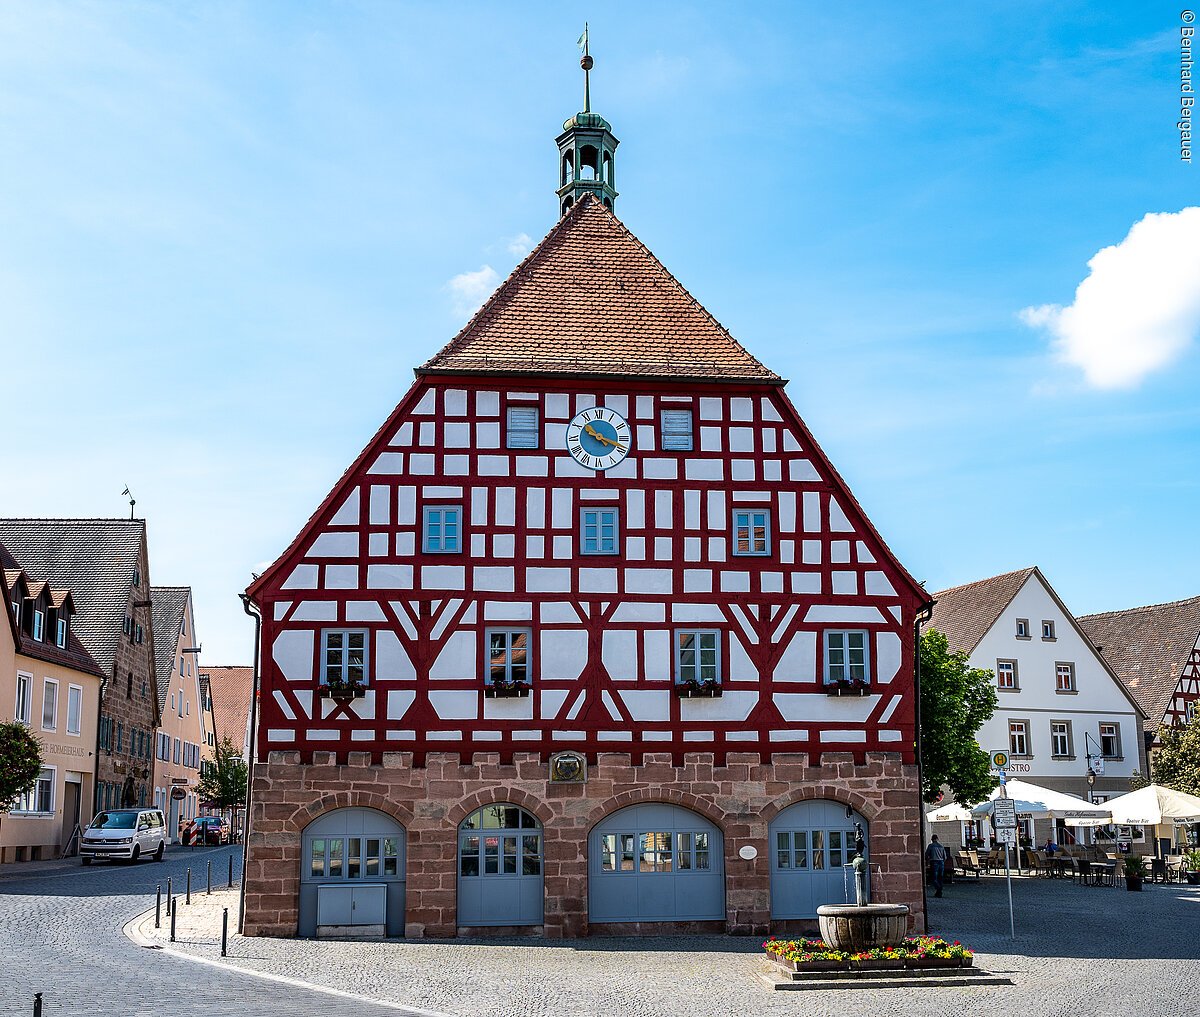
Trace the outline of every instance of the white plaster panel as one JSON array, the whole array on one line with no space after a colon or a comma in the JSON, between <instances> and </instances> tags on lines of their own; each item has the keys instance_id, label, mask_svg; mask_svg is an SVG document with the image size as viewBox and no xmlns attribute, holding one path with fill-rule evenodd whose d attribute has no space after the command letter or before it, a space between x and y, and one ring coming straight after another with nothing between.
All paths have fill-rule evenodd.
<instances>
[{"instance_id":1,"label":"white plaster panel","mask_svg":"<svg viewBox=\"0 0 1200 1017\"><path fill-rule=\"evenodd\" d=\"M531 567L526 570L526 585L529 592L536 593L569 592L571 588L571 571L566 568L555 568Z\"/></svg>"},{"instance_id":2,"label":"white plaster panel","mask_svg":"<svg viewBox=\"0 0 1200 1017\"><path fill-rule=\"evenodd\" d=\"M896 591L884 572L878 571L869 571L864 574L865 591L868 595L877 596L896 596Z\"/></svg>"},{"instance_id":3,"label":"white plaster panel","mask_svg":"<svg viewBox=\"0 0 1200 1017\"><path fill-rule=\"evenodd\" d=\"M701 538L695 537L684 538L683 546L684 560L688 562L697 562L701 561L702 553L702 542Z\"/></svg>"},{"instance_id":4,"label":"white plaster panel","mask_svg":"<svg viewBox=\"0 0 1200 1017\"><path fill-rule=\"evenodd\" d=\"M643 654L644 676L647 681L653 681L673 679L674 663L671 631L664 629L648 629L643 632Z\"/></svg>"},{"instance_id":5,"label":"white plaster panel","mask_svg":"<svg viewBox=\"0 0 1200 1017\"><path fill-rule=\"evenodd\" d=\"M292 621L336 621L338 604L333 601L302 601L292 615Z\"/></svg>"},{"instance_id":6,"label":"white plaster panel","mask_svg":"<svg viewBox=\"0 0 1200 1017\"><path fill-rule=\"evenodd\" d=\"M672 609L672 620L676 623L725 623L725 617L720 608L713 604L673 604Z\"/></svg>"},{"instance_id":7,"label":"white plaster panel","mask_svg":"<svg viewBox=\"0 0 1200 1017\"><path fill-rule=\"evenodd\" d=\"M820 732L820 742L825 743L866 743L866 732L862 730L847 730L828 730Z\"/></svg>"},{"instance_id":8,"label":"white plaster panel","mask_svg":"<svg viewBox=\"0 0 1200 1017\"><path fill-rule=\"evenodd\" d=\"M728 666L728 675L731 681L738 681L757 680L759 675L741 640L733 635L729 642L730 646Z\"/></svg>"},{"instance_id":9,"label":"white plaster panel","mask_svg":"<svg viewBox=\"0 0 1200 1017\"><path fill-rule=\"evenodd\" d=\"M840 605L815 605L810 607L805 617L807 623L828 622L853 624L858 623L881 623L885 620L882 615L876 608L868 606Z\"/></svg>"},{"instance_id":10,"label":"white plaster panel","mask_svg":"<svg viewBox=\"0 0 1200 1017\"><path fill-rule=\"evenodd\" d=\"M764 427L761 432L761 438L763 451L769 454L773 454L777 452L778 433L776 429L771 427Z\"/></svg>"},{"instance_id":11,"label":"white plaster panel","mask_svg":"<svg viewBox=\"0 0 1200 1017\"><path fill-rule=\"evenodd\" d=\"M764 572L760 574L760 582L762 593L784 593L784 577L783 573L777 572Z\"/></svg>"},{"instance_id":12,"label":"white plaster panel","mask_svg":"<svg viewBox=\"0 0 1200 1017\"><path fill-rule=\"evenodd\" d=\"M680 718L685 722L744 721L757 703L760 695L753 691L734 691L726 689L720 698L686 698L680 700Z\"/></svg>"},{"instance_id":13,"label":"white plaster panel","mask_svg":"<svg viewBox=\"0 0 1200 1017\"><path fill-rule=\"evenodd\" d=\"M794 634L776 665L774 675L775 681L815 682L817 678L817 633L809 631L802 631Z\"/></svg>"},{"instance_id":14,"label":"white plaster panel","mask_svg":"<svg viewBox=\"0 0 1200 1017\"><path fill-rule=\"evenodd\" d=\"M556 477L579 478L591 478L595 476L595 471L585 468L568 455L555 457L555 468L554 473Z\"/></svg>"},{"instance_id":15,"label":"white plaster panel","mask_svg":"<svg viewBox=\"0 0 1200 1017\"><path fill-rule=\"evenodd\" d=\"M544 456L521 456L516 460L517 476L536 476L543 477L548 475L548 459Z\"/></svg>"},{"instance_id":16,"label":"white plaster panel","mask_svg":"<svg viewBox=\"0 0 1200 1017\"><path fill-rule=\"evenodd\" d=\"M822 528L820 497L818 492L804 492L803 497L803 527L806 532L820 532Z\"/></svg>"},{"instance_id":17,"label":"white plaster panel","mask_svg":"<svg viewBox=\"0 0 1200 1017\"><path fill-rule=\"evenodd\" d=\"M820 481L820 476L809 459L796 459L789 462L789 479L794 482L811 482Z\"/></svg>"},{"instance_id":18,"label":"white plaster panel","mask_svg":"<svg viewBox=\"0 0 1200 1017\"><path fill-rule=\"evenodd\" d=\"M311 689L294 689L293 694L300 709L301 716L306 719L311 719L313 715L312 705L313 701L313 693Z\"/></svg>"},{"instance_id":19,"label":"white plaster panel","mask_svg":"<svg viewBox=\"0 0 1200 1017\"><path fill-rule=\"evenodd\" d=\"M840 595L856 595L858 591L858 575L856 571L836 570L832 572L832 593Z\"/></svg>"},{"instance_id":20,"label":"white plaster panel","mask_svg":"<svg viewBox=\"0 0 1200 1017\"><path fill-rule=\"evenodd\" d=\"M272 645L272 658L286 681L311 681L313 677L314 632L302 630L284 630L277 635Z\"/></svg>"},{"instance_id":21,"label":"white plaster panel","mask_svg":"<svg viewBox=\"0 0 1200 1017\"><path fill-rule=\"evenodd\" d=\"M702 481L720 481L724 479L724 470L723 461L719 459L688 459L685 463L685 476L687 480Z\"/></svg>"},{"instance_id":22,"label":"white plaster panel","mask_svg":"<svg viewBox=\"0 0 1200 1017\"><path fill-rule=\"evenodd\" d=\"M731 427L729 431L729 451L736 453L751 453L755 452L754 429L747 427Z\"/></svg>"},{"instance_id":23,"label":"white plaster panel","mask_svg":"<svg viewBox=\"0 0 1200 1017\"><path fill-rule=\"evenodd\" d=\"M430 678L440 680L473 678L477 676L478 664L475 633L467 630L455 630L447 639L430 670Z\"/></svg>"},{"instance_id":24,"label":"white plaster panel","mask_svg":"<svg viewBox=\"0 0 1200 1017\"><path fill-rule=\"evenodd\" d=\"M659 691L637 690L620 690L619 694L633 720L641 722L670 721L670 702L671 692L665 690Z\"/></svg>"},{"instance_id":25,"label":"white plaster panel","mask_svg":"<svg viewBox=\"0 0 1200 1017\"><path fill-rule=\"evenodd\" d=\"M423 566L421 570L421 582L424 589L462 590L465 586L465 570L463 566Z\"/></svg>"},{"instance_id":26,"label":"white plaster panel","mask_svg":"<svg viewBox=\"0 0 1200 1017\"><path fill-rule=\"evenodd\" d=\"M345 605L345 617L347 622L381 622L387 620L384 612L378 603L374 601L347 601Z\"/></svg>"},{"instance_id":27,"label":"white plaster panel","mask_svg":"<svg viewBox=\"0 0 1200 1017\"><path fill-rule=\"evenodd\" d=\"M491 567L477 567L473 569L475 589L483 591L512 592L515 588L515 569L508 567L489 566Z\"/></svg>"},{"instance_id":28,"label":"white plaster panel","mask_svg":"<svg viewBox=\"0 0 1200 1017\"><path fill-rule=\"evenodd\" d=\"M444 447L460 449L472 447L473 441L471 424L464 422L447 422L444 426Z\"/></svg>"},{"instance_id":29,"label":"white plaster panel","mask_svg":"<svg viewBox=\"0 0 1200 1017\"><path fill-rule=\"evenodd\" d=\"M569 693L568 690L553 689L542 691L540 695L540 718L547 720L552 720L556 718Z\"/></svg>"},{"instance_id":30,"label":"white plaster panel","mask_svg":"<svg viewBox=\"0 0 1200 1017\"><path fill-rule=\"evenodd\" d=\"M603 704L611 719L618 722L622 721L622 716L612 695L608 690L604 690L601 695ZM601 739L605 733L601 731Z\"/></svg>"},{"instance_id":31,"label":"white plaster panel","mask_svg":"<svg viewBox=\"0 0 1200 1017\"><path fill-rule=\"evenodd\" d=\"M558 393L550 393L545 396L545 415L548 419L565 420L571 417L568 394Z\"/></svg>"},{"instance_id":32,"label":"white plaster panel","mask_svg":"<svg viewBox=\"0 0 1200 1017\"><path fill-rule=\"evenodd\" d=\"M391 439L390 444L394 446L408 447L412 445L413 433L413 422L403 422Z\"/></svg>"},{"instance_id":33,"label":"white plaster panel","mask_svg":"<svg viewBox=\"0 0 1200 1017\"><path fill-rule=\"evenodd\" d=\"M706 569L687 569L684 573L684 593L707 593L712 591L712 572Z\"/></svg>"},{"instance_id":34,"label":"white plaster panel","mask_svg":"<svg viewBox=\"0 0 1200 1017\"><path fill-rule=\"evenodd\" d=\"M707 526L711 529L723 529L726 525L726 506L725 493L721 491L709 491L707 495Z\"/></svg>"},{"instance_id":35,"label":"white plaster panel","mask_svg":"<svg viewBox=\"0 0 1200 1017\"><path fill-rule=\"evenodd\" d=\"M350 706L351 711L356 715L358 719L369 721L375 719L375 706L376 692L372 689L368 689L363 697L351 701Z\"/></svg>"},{"instance_id":36,"label":"white plaster panel","mask_svg":"<svg viewBox=\"0 0 1200 1017\"><path fill-rule=\"evenodd\" d=\"M676 480L678 475L678 464L676 460L670 459L645 459L643 463L643 476L648 480Z\"/></svg>"},{"instance_id":37,"label":"white plaster panel","mask_svg":"<svg viewBox=\"0 0 1200 1017\"><path fill-rule=\"evenodd\" d=\"M612 615L612 623L664 623L666 618L665 604L629 602L624 602L619 605Z\"/></svg>"},{"instance_id":38,"label":"white plaster panel","mask_svg":"<svg viewBox=\"0 0 1200 1017\"><path fill-rule=\"evenodd\" d=\"M726 560L726 539L723 537L710 537L708 543L708 551L709 559L714 562L722 562Z\"/></svg>"},{"instance_id":39,"label":"white plaster panel","mask_svg":"<svg viewBox=\"0 0 1200 1017\"><path fill-rule=\"evenodd\" d=\"M511 533L493 535L493 556L497 558L512 559L515 555L515 535Z\"/></svg>"},{"instance_id":40,"label":"white plaster panel","mask_svg":"<svg viewBox=\"0 0 1200 1017\"><path fill-rule=\"evenodd\" d=\"M395 475L404 473L404 466L405 454L400 452L384 452L379 454L375 460L368 469L368 474L375 475Z\"/></svg>"},{"instance_id":41,"label":"white plaster panel","mask_svg":"<svg viewBox=\"0 0 1200 1017\"><path fill-rule=\"evenodd\" d=\"M445 415L453 417L465 416L467 412L467 392L459 389L447 389L444 395Z\"/></svg>"},{"instance_id":42,"label":"white plaster panel","mask_svg":"<svg viewBox=\"0 0 1200 1017\"><path fill-rule=\"evenodd\" d=\"M433 389L428 389L422 396L420 400L411 412L415 415L429 415L435 413L436 405L436 391Z\"/></svg>"},{"instance_id":43,"label":"white plaster panel","mask_svg":"<svg viewBox=\"0 0 1200 1017\"><path fill-rule=\"evenodd\" d=\"M267 729L267 740L271 742L278 742L289 743L295 740L295 729Z\"/></svg>"},{"instance_id":44,"label":"white plaster panel","mask_svg":"<svg viewBox=\"0 0 1200 1017\"><path fill-rule=\"evenodd\" d=\"M890 683L894 679L900 668L902 659L901 642L899 635L894 632L879 632L876 637L876 668L875 681L879 684L884 685Z\"/></svg>"},{"instance_id":45,"label":"white plaster panel","mask_svg":"<svg viewBox=\"0 0 1200 1017\"><path fill-rule=\"evenodd\" d=\"M754 420L754 414L753 399L746 397L732 397L730 400L730 419L734 421L750 421Z\"/></svg>"},{"instance_id":46,"label":"white plaster panel","mask_svg":"<svg viewBox=\"0 0 1200 1017\"><path fill-rule=\"evenodd\" d=\"M637 396L635 400L635 405L636 417L639 419L654 419L654 398L651 396Z\"/></svg>"},{"instance_id":47,"label":"white plaster panel","mask_svg":"<svg viewBox=\"0 0 1200 1017\"><path fill-rule=\"evenodd\" d=\"M708 452L719 452L723 451L722 431L721 427L700 427L700 450Z\"/></svg>"},{"instance_id":48,"label":"white plaster panel","mask_svg":"<svg viewBox=\"0 0 1200 1017\"><path fill-rule=\"evenodd\" d=\"M884 710L879 719L879 723L888 723L895 712L902 702L902 697L898 695L891 697L887 706Z\"/></svg>"},{"instance_id":49,"label":"white plaster panel","mask_svg":"<svg viewBox=\"0 0 1200 1017\"><path fill-rule=\"evenodd\" d=\"M480 449L498 449L500 445L500 431L498 422L492 421L475 423L475 446Z\"/></svg>"},{"instance_id":50,"label":"white plaster panel","mask_svg":"<svg viewBox=\"0 0 1200 1017\"><path fill-rule=\"evenodd\" d=\"M472 475L471 460L470 456L464 455L443 455L442 466L444 475L463 476Z\"/></svg>"},{"instance_id":51,"label":"white plaster panel","mask_svg":"<svg viewBox=\"0 0 1200 1017\"><path fill-rule=\"evenodd\" d=\"M493 417L499 415L499 393L495 391L480 391L476 393L476 415L483 417Z\"/></svg>"},{"instance_id":52,"label":"white plaster panel","mask_svg":"<svg viewBox=\"0 0 1200 1017\"><path fill-rule=\"evenodd\" d=\"M658 561L670 561L674 559L673 544L673 538L669 537L656 537L654 540L654 558Z\"/></svg>"},{"instance_id":53,"label":"white plaster panel","mask_svg":"<svg viewBox=\"0 0 1200 1017\"><path fill-rule=\"evenodd\" d=\"M458 719L473 720L478 718L478 695L475 691L465 690L454 690L452 691L433 691L429 692L430 703L440 719L445 720L453 720Z\"/></svg>"},{"instance_id":54,"label":"white plaster panel","mask_svg":"<svg viewBox=\"0 0 1200 1017\"><path fill-rule=\"evenodd\" d=\"M782 422L782 418L769 397L762 397L760 400L761 414L763 421Z\"/></svg>"},{"instance_id":55,"label":"white plaster panel","mask_svg":"<svg viewBox=\"0 0 1200 1017\"><path fill-rule=\"evenodd\" d=\"M822 581L820 572L793 572L791 576L791 592L799 594L805 593L812 594L822 592Z\"/></svg>"},{"instance_id":56,"label":"white plaster panel","mask_svg":"<svg viewBox=\"0 0 1200 1017\"><path fill-rule=\"evenodd\" d=\"M311 564L300 564L294 569L288 578L282 585L282 589L316 589L318 581L318 566Z\"/></svg>"},{"instance_id":57,"label":"white plaster panel","mask_svg":"<svg viewBox=\"0 0 1200 1017\"><path fill-rule=\"evenodd\" d=\"M416 488L412 486L397 487L397 524L402 526L407 525L416 525Z\"/></svg>"},{"instance_id":58,"label":"white plaster panel","mask_svg":"<svg viewBox=\"0 0 1200 1017\"><path fill-rule=\"evenodd\" d=\"M785 429L783 432L783 447L786 452L797 452L802 451L801 445L792 431Z\"/></svg>"},{"instance_id":59,"label":"white plaster panel","mask_svg":"<svg viewBox=\"0 0 1200 1017\"><path fill-rule=\"evenodd\" d=\"M471 557L474 559L482 559L486 558L486 534L480 533L476 533L471 535Z\"/></svg>"},{"instance_id":60,"label":"white plaster panel","mask_svg":"<svg viewBox=\"0 0 1200 1017\"><path fill-rule=\"evenodd\" d=\"M533 620L533 605L529 603L498 601L489 601L484 604L484 619L491 621L510 621Z\"/></svg>"},{"instance_id":61,"label":"white plaster panel","mask_svg":"<svg viewBox=\"0 0 1200 1017\"><path fill-rule=\"evenodd\" d=\"M874 563L876 559L863 541L856 541L856 553L857 561L861 563Z\"/></svg>"},{"instance_id":62,"label":"white plaster panel","mask_svg":"<svg viewBox=\"0 0 1200 1017\"><path fill-rule=\"evenodd\" d=\"M634 433L636 436L636 443L635 448L644 453L656 450L656 430L652 425L642 424L634 427Z\"/></svg>"},{"instance_id":63,"label":"white plaster panel","mask_svg":"<svg viewBox=\"0 0 1200 1017\"><path fill-rule=\"evenodd\" d=\"M698 530L700 526L700 492L696 490L687 490L684 494L684 524L686 530Z\"/></svg>"},{"instance_id":64,"label":"white plaster panel","mask_svg":"<svg viewBox=\"0 0 1200 1017\"><path fill-rule=\"evenodd\" d=\"M773 701L783 717L790 722L822 722L865 723L879 701L879 695L861 696L829 696L822 693L775 693Z\"/></svg>"},{"instance_id":65,"label":"white plaster panel","mask_svg":"<svg viewBox=\"0 0 1200 1017\"><path fill-rule=\"evenodd\" d=\"M472 487L470 501L471 515L471 522L473 526L486 526L488 519L488 489L483 487Z\"/></svg>"},{"instance_id":66,"label":"white plaster panel","mask_svg":"<svg viewBox=\"0 0 1200 1017\"><path fill-rule=\"evenodd\" d=\"M720 587L723 592L730 592L734 593L749 592L750 586L750 574L746 572L720 572Z\"/></svg>"},{"instance_id":67,"label":"white plaster panel","mask_svg":"<svg viewBox=\"0 0 1200 1017\"><path fill-rule=\"evenodd\" d=\"M551 492L552 526L557 529L573 529L573 498L571 489L557 488Z\"/></svg>"},{"instance_id":68,"label":"white plaster panel","mask_svg":"<svg viewBox=\"0 0 1200 1017\"><path fill-rule=\"evenodd\" d=\"M630 537L625 540L626 552L625 556L627 561L643 561L646 557L646 542L645 538L639 537Z\"/></svg>"},{"instance_id":69,"label":"white plaster panel","mask_svg":"<svg viewBox=\"0 0 1200 1017\"><path fill-rule=\"evenodd\" d=\"M531 721L534 716L534 703L533 696L512 698L483 699L483 715L486 720L521 721Z\"/></svg>"},{"instance_id":70,"label":"white plaster panel","mask_svg":"<svg viewBox=\"0 0 1200 1017\"><path fill-rule=\"evenodd\" d=\"M360 521L360 491L355 487L337 512L330 521L331 525L357 525Z\"/></svg>"},{"instance_id":71,"label":"white plaster panel","mask_svg":"<svg viewBox=\"0 0 1200 1017\"><path fill-rule=\"evenodd\" d=\"M357 565L338 565L332 564L325 567L325 580L324 585L326 589L358 589L359 569Z\"/></svg>"},{"instance_id":72,"label":"white plaster panel","mask_svg":"<svg viewBox=\"0 0 1200 1017\"><path fill-rule=\"evenodd\" d=\"M578 624L580 620L578 615L573 606L569 604L560 602L547 602L540 605L540 616L542 624L557 624L561 623Z\"/></svg>"},{"instance_id":73,"label":"white plaster panel","mask_svg":"<svg viewBox=\"0 0 1200 1017\"><path fill-rule=\"evenodd\" d=\"M778 494L778 512L780 532L789 533L796 532L796 501L795 492L785 491Z\"/></svg>"},{"instance_id":74,"label":"white plaster panel","mask_svg":"<svg viewBox=\"0 0 1200 1017\"><path fill-rule=\"evenodd\" d=\"M374 525L388 525L391 521L391 503L390 498L391 488L380 485L372 485L370 489L369 502L369 522Z\"/></svg>"},{"instance_id":75,"label":"white plaster panel","mask_svg":"<svg viewBox=\"0 0 1200 1017\"><path fill-rule=\"evenodd\" d=\"M309 548L308 557L338 558L345 557L359 557L359 536L357 532L326 532L320 534Z\"/></svg>"},{"instance_id":76,"label":"white plaster panel","mask_svg":"<svg viewBox=\"0 0 1200 1017\"><path fill-rule=\"evenodd\" d=\"M587 662L587 631L580 630L556 630L542 631L540 639L541 677L545 680L574 680L578 678Z\"/></svg>"},{"instance_id":77,"label":"white plaster panel","mask_svg":"<svg viewBox=\"0 0 1200 1017\"><path fill-rule=\"evenodd\" d=\"M545 525L545 498L546 492L544 488L528 488L526 495L526 524L529 529L542 529Z\"/></svg>"},{"instance_id":78,"label":"white plaster panel","mask_svg":"<svg viewBox=\"0 0 1200 1017\"><path fill-rule=\"evenodd\" d=\"M480 455L477 460L477 471L480 476L509 476L509 461L507 456L497 455Z\"/></svg>"},{"instance_id":79,"label":"white plaster panel","mask_svg":"<svg viewBox=\"0 0 1200 1017\"><path fill-rule=\"evenodd\" d=\"M673 591L673 572L669 569L650 569L630 568L625 570L625 589L627 593L636 594L659 594L670 595Z\"/></svg>"},{"instance_id":80,"label":"white plaster panel","mask_svg":"<svg viewBox=\"0 0 1200 1017\"><path fill-rule=\"evenodd\" d=\"M626 526L631 529L641 529L645 527L645 493L640 490L629 490L626 496Z\"/></svg>"},{"instance_id":81,"label":"white plaster panel","mask_svg":"<svg viewBox=\"0 0 1200 1017\"><path fill-rule=\"evenodd\" d=\"M629 398L627 395L615 394L609 394L604 397L604 406L614 411L627 419L629 415Z\"/></svg>"},{"instance_id":82,"label":"white plaster panel","mask_svg":"<svg viewBox=\"0 0 1200 1017\"><path fill-rule=\"evenodd\" d=\"M273 614L274 620L278 621L282 619L290 608L293 602L291 601L281 601L275 603L273 609Z\"/></svg>"},{"instance_id":83,"label":"white plaster panel","mask_svg":"<svg viewBox=\"0 0 1200 1017\"><path fill-rule=\"evenodd\" d=\"M701 419L708 420L723 420L723 400L720 398L700 398L699 414Z\"/></svg>"},{"instance_id":84,"label":"white plaster panel","mask_svg":"<svg viewBox=\"0 0 1200 1017\"><path fill-rule=\"evenodd\" d=\"M296 715L286 697L282 691L277 689L273 693L273 697L283 715L288 721L296 721Z\"/></svg>"},{"instance_id":85,"label":"white plaster panel","mask_svg":"<svg viewBox=\"0 0 1200 1017\"><path fill-rule=\"evenodd\" d=\"M779 540L777 546L778 548L779 560L781 564L793 564L795 560L794 554L795 542L792 540Z\"/></svg>"},{"instance_id":86,"label":"white plaster panel","mask_svg":"<svg viewBox=\"0 0 1200 1017\"><path fill-rule=\"evenodd\" d=\"M660 529L673 529L672 506L672 492L668 490L657 490L654 498L655 526Z\"/></svg>"},{"instance_id":87,"label":"white plaster panel","mask_svg":"<svg viewBox=\"0 0 1200 1017\"><path fill-rule=\"evenodd\" d=\"M431 454L418 454L414 453L409 455L409 472L414 475L434 475L435 471L435 456Z\"/></svg>"},{"instance_id":88,"label":"white plaster panel","mask_svg":"<svg viewBox=\"0 0 1200 1017\"><path fill-rule=\"evenodd\" d=\"M560 423L546 423L544 426L545 439L543 447L549 450L557 450L567 447L566 437L567 425Z\"/></svg>"},{"instance_id":89,"label":"white plaster panel","mask_svg":"<svg viewBox=\"0 0 1200 1017\"><path fill-rule=\"evenodd\" d=\"M835 532L852 532L854 528L846 516L837 500L831 496L829 500L829 521L830 529Z\"/></svg>"},{"instance_id":90,"label":"white plaster panel","mask_svg":"<svg viewBox=\"0 0 1200 1017\"><path fill-rule=\"evenodd\" d=\"M531 559L541 559L545 557L545 540L543 536L531 536L526 537L526 558Z\"/></svg>"},{"instance_id":91,"label":"white plaster panel","mask_svg":"<svg viewBox=\"0 0 1200 1017\"><path fill-rule=\"evenodd\" d=\"M579 588L581 593L617 593L617 568L580 568L579 573Z\"/></svg>"},{"instance_id":92,"label":"white plaster panel","mask_svg":"<svg viewBox=\"0 0 1200 1017\"><path fill-rule=\"evenodd\" d=\"M400 680L411 681L417 678L415 669L410 658L396 634L389 630L381 630L376 633L374 665L373 669L377 679L384 680Z\"/></svg>"},{"instance_id":93,"label":"white plaster panel","mask_svg":"<svg viewBox=\"0 0 1200 1017\"><path fill-rule=\"evenodd\" d=\"M515 526L515 512L516 490L510 487L500 487L495 489L494 508L496 525L503 526Z\"/></svg>"},{"instance_id":94,"label":"white plaster panel","mask_svg":"<svg viewBox=\"0 0 1200 1017\"><path fill-rule=\"evenodd\" d=\"M836 564L844 564L850 562L850 548L849 541L832 541L830 545L830 562Z\"/></svg>"},{"instance_id":95,"label":"white plaster panel","mask_svg":"<svg viewBox=\"0 0 1200 1017\"><path fill-rule=\"evenodd\" d=\"M731 461L731 480L738 482L752 483L756 481L755 468L754 460L742 459L736 459Z\"/></svg>"}]
</instances>

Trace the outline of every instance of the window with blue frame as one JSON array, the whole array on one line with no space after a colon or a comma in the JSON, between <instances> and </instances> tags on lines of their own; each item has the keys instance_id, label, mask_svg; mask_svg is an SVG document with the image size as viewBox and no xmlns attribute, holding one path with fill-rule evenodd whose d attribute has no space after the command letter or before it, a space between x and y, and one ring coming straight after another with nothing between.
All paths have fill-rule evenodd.
<instances>
[{"instance_id":1,"label":"window with blue frame","mask_svg":"<svg viewBox=\"0 0 1200 1017\"><path fill-rule=\"evenodd\" d=\"M487 633L488 653L488 665L484 684L498 685L528 684L530 679L530 668L529 649L531 634L528 629L507 630L489 629Z\"/></svg>"},{"instance_id":2,"label":"window with blue frame","mask_svg":"<svg viewBox=\"0 0 1200 1017\"><path fill-rule=\"evenodd\" d=\"M733 555L768 555L770 551L770 512L765 509L749 509L734 511Z\"/></svg>"},{"instance_id":3,"label":"window with blue frame","mask_svg":"<svg viewBox=\"0 0 1200 1017\"><path fill-rule=\"evenodd\" d=\"M869 683L869 653L868 632L859 630L828 630L824 633L825 683L830 684L846 682Z\"/></svg>"},{"instance_id":4,"label":"window with blue frame","mask_svg":"<svg viewBox=\"0 0 1200 1017\"><path fill-rule=\"evenodd\" d=\"M721 680L720 669L719 632L714 630L678 630L676 634L676 680L678 684L706 685L719 684Z\"/></svg>"},{"instance_id":5,"label":"window with blue frame","mask_svg":"<svg viewBox=\"0 0 1200 1017\"><path fill-rule=\"evenodd\" d=\"M581 549L583 554L616 554L618 550L618 510L614 507L608 508L582 509L581 514Z\"/></svg>"},{"instance_id":6,"label":"window with blue frame","mask_svg":"<svg viewBox=\"0 0 1200 1017\"><path fill-rule=\"evenodd\" d=\"M424 510L423 543L423 550L428 553L460 553L463 547L462 530L462 506L426 506Z\"/></svg>"}]
</instances>

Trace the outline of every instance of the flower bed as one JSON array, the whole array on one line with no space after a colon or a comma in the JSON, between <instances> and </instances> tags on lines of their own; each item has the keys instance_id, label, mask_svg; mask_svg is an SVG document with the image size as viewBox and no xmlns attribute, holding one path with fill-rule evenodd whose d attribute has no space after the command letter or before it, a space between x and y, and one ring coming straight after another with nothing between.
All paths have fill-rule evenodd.
<instances>
[{"instance_id":1,"label":"flower bed","mask_svg":"<svg viewBox=\"0 0 1200 1017\"><path fill-rule=\"evenodd\" d=\"M908 938L900 945L851 953L834 949L820 939L779 940L772 937L762 945L770 958L788 970L801 971L892 969L907 968L968 967L973 964L973 953L958 941L949 942L939 937L921 936Z\"/></svg>"}]
</instances>

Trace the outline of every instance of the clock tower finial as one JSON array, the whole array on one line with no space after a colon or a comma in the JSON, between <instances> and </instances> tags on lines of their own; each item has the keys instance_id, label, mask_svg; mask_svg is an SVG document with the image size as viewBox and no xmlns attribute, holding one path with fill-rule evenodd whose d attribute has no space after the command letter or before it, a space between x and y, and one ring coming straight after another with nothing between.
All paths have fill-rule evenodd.
<instances>
[{"instance_id":1,"label":"clock tower finial","mask_svg":"<svg viewBox=\"0 0 1200 1017\"><path fill-rule=\"evenodd\" d=\"M587 23L577 43L583 52L580 64L584 72L584 109L564 123L562 134L556 139L559 151L560 181L557 191L560 214L565 214L584 194L591 193L612 212L618 193L615 189L615 150L619 143L606 120L591 111L590 96L590 72L595 63L590 53L589 28Z\"/></svg>"}]
</instances>

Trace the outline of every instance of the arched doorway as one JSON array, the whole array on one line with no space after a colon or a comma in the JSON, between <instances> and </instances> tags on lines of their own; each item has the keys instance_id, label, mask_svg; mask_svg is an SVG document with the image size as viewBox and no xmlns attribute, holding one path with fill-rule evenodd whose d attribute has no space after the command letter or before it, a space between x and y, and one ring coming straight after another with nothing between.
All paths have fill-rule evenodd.
<instances>
[{"instance_id":1,"label":"arched doorway","mask_svg":"<svg viewBox=\"0 0 1200 1017\"><path fill-rule=\"evenodd\" d=\"M532 813L515 805L500 803L481 807L462 821L458 833L458 873L457 922L460 927L542 925L544 910L543 863L543 839L541 825Z\"/></svg>"},{"instance_id":2,"label":"arched doorway","mask_svg":"<svg viewBox=\"0 0 1200 1017\"><path fill-rule=\"evenodd\" d=\"M780 812L769 826L771 913L772 919L813 918L821 905L853 902L855 894L853 872L848 866L854 854L855 824L861 824L864 840L868 839L868 822L844 803L819 799L796 803ZM870 857L869 846L865 854Z\"/></svg>"},{"instance_id":3,"label":"arched doorway","mask_svg":"<svg viewBox=\"0 0 1200 1017\"><path fill-rule=\"evenodd\" d=\"M645 803L621 809L598 823L589 836L589 920L596 923L613 922L725 920L722 832L709 820L683 807L660 803Z\"/></svg>"},{"instance_id":4,"label":"arched doorway","mask_svg":"<svg viewBox=\"0 0 1200 1017\"><path fill-rule=\"evenodd\" d=\"M343 808L326 813L307 826L302 836L301 881L298 934L302 936L331 935L403 935L405 920L405 869L406 833L402 825L382 812L365 808Z\"/></svg>"}]
</instances>

